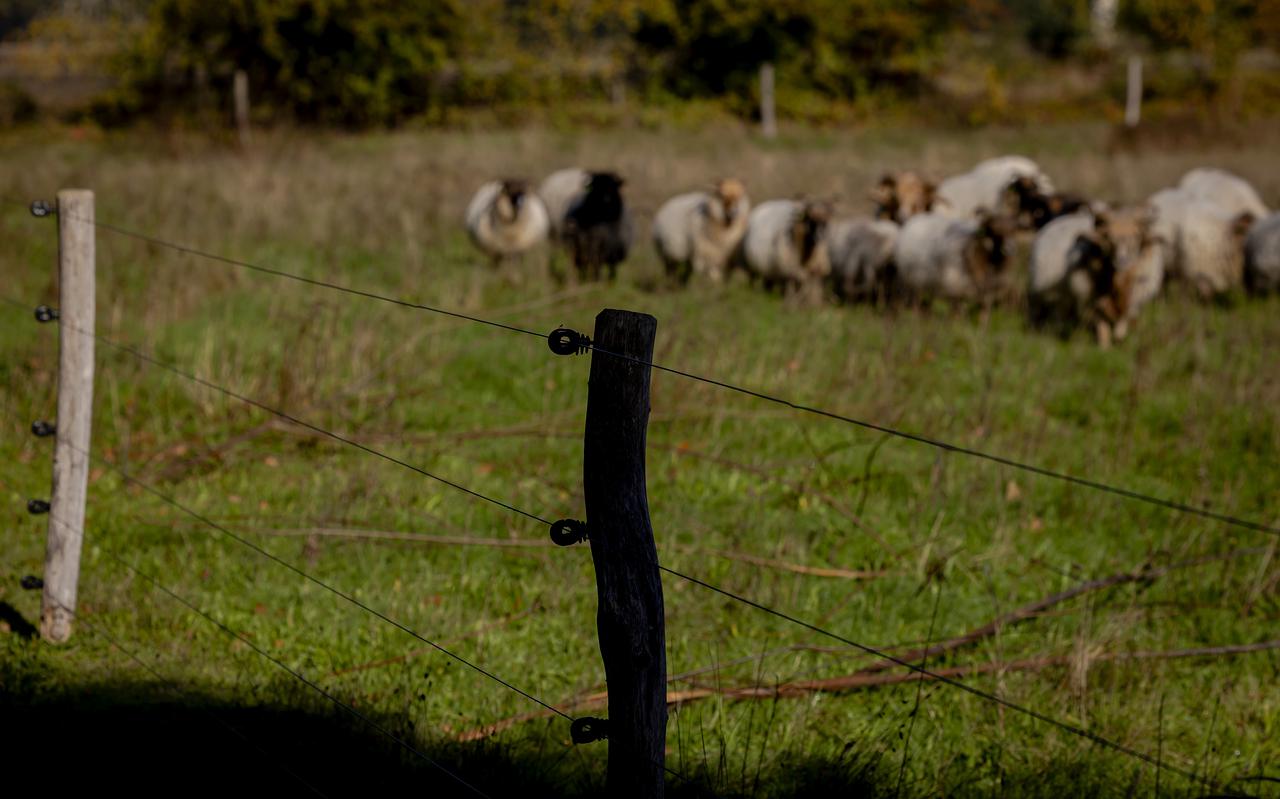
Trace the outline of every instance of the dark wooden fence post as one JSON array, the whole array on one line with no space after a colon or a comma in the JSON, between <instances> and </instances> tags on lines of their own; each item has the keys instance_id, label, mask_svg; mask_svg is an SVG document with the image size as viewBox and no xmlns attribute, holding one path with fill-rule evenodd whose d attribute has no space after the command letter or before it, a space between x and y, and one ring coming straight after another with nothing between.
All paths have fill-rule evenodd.
<instances>
[{"instance_id":1,"label":"dark wooden fence post","mask_svg":"<svg viewBox=\"0 0 1280 799\"><path fill-rule=\"evenodd\" d=\"M584 485L587 525L598 590L598 635L609 692L607 796L650 799L663 796L667 712L664 609L660 572L647 503L645 459L650 393L650 366L613 355L593 351L589 383L584 452ZM657 323L654 316L606 308L596 317L594 347L641 361L651 362Z\"/></svg>"}]
</instances>

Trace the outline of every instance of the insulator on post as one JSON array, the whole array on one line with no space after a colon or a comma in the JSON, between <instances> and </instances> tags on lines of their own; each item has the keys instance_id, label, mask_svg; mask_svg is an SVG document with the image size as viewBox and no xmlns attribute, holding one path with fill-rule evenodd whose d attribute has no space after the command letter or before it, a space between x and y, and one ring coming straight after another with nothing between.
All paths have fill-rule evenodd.
<instances>
[{"instance_id":1,"label":"insulator on post","mask_svg":"<svg viewBox=\"0 0 1280 799\"><path fill-rule=\"evenodd\" d=\"M47 513L50 509L50 503L44 500L32 498L28 500L27 507L29 513L33 515L38 515Z\"/></svg>"},{"instance_id":2,"label":"insulator on post","mask_svg":"<svg viewBox=\"0 0 1280 799\"><path fill-rule=\"evenodd\" d=\"M607 739L608 735L608 720L594 717L583 717L574 720L571 724L571 738L575 744L584 744Z\"/></svg>"},{"instance_id":3,"label":"insulator on post","mask_svg":"<svg viewBox=\"0 0 1280 799\"><path fill-rule=\"evenodd\" d=\"M548 347L555 353L559 355L565 355L582 354L588 351L592 345L590 338L584 334L569 328L560 327L548 334Z\"/></svg>"},{"instance_id":4,"label":"insulator on post","mask_svg":"<svg viewBox=\"0 0 1280 799\"><path fill-rule=\"evenodd\" d=\"M553 542L560 546L570 546L587 540L588 534L586 522L572 519L561 519L551 524L550 535Z\"/></svg>"},{"instance_id":5,"label":"insulator on post","mask_svg":"<svg viewBox=\"0 0 1280 799\"><path fill-rule=\"evenodd\" d=\"M41 323L46 323L59 318L59 311L46 305L41 305L36 308L34 312L35 319Z\"/></svg>"},{"instance_id":6,"label":"insulator on post","mask_svg":"<svg viewBox=\"0 0 1280 799\"><path fill-rule=\"evenodd\" d=\"M31 431L34 436L43 438L56 434L56 425L47 421L41 420L37 420L31 424Z\"/></svg>"}]
</instances>

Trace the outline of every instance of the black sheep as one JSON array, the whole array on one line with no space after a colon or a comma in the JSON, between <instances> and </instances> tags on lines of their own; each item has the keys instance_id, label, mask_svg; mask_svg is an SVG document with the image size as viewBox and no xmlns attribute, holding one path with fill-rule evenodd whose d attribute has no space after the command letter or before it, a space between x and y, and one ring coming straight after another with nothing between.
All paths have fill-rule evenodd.
<instances>
[{"instance_id":1,"label":"black sheep","mask_svg":"<svg viewBox=\"0 0 1280 799\"><path fill-rule=\"evenodd\" d=\"M601 275L601 267L607 267L611 281L616 275L617 265L626 258L632 239L632 224L621 193L624 181L618 174L611 172L592 172L589 177L585 192L572 203L566 214L564 237L580 279L598 279Z\"/></svg>"}]
</instances>

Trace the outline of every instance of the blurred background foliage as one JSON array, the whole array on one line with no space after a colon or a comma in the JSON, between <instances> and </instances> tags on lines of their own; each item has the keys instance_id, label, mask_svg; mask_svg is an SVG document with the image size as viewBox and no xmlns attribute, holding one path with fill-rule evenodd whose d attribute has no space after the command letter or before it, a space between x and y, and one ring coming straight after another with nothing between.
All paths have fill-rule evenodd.
<instances>
[{"instance_id":1,"label":"blurred background foliage","mask_svg":"<svg viewBox=\"0 0 1280 799\"><path fill-rule=\"evenodd\" d=\"M758 69L765 61L777 64L779 114L813 124L894 115L967 125L1118 113L1126 56L1142 52L1148 64L1147 100L1172 110L1229 116L1271 114L1280 102L1280 0L1118 0L1114 27L1100 33L1091 0L221 0L0 0L0 123L18 121L44 108L63 115L89 114L104 123L226 115L233 72L247 72L257 119L362 128L410 122L524 122L533 116L602 123L729 114L749 120L756 113Z\"/></svg>"}]
</instances>

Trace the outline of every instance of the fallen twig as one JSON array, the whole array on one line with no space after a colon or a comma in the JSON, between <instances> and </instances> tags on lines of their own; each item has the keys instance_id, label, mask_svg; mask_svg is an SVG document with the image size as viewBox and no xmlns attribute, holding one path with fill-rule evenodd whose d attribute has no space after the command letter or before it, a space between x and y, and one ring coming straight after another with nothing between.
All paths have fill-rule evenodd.
<instances>
[{"instance_id":1,"label":"fallen twig","mask_svg":"<svg viewBox=\"0 0 1280 799\"><path fill-rule=\"evenodd\" d=\"M928 674L916 672L890 674L862 672L835 678L776 684L768 687L758 685L724 688L698 688L667 691L666 701L669 706L685 704L714 696L729 699L761 699L792 698L809 694L841 692L916 681L931 681L939 677L953 679L995 672L1036 671L1056 666L1070 665L1077 659L1077 655L1061 655L1010 661L1000 661L934 669ZM1135 660L1171 659L1239 655L1280 649L1280 639L1251 644L1169 650L1104 653L1090 656L1091 662ZM543 710L519 715L461 733L456 737L461 741L474 741L489 737L523 722L553 715L552 711ZM558 710L568 713L607 705L608 695L607 691L591 694L560 706Z\"/></svg>"}]
</instances>

